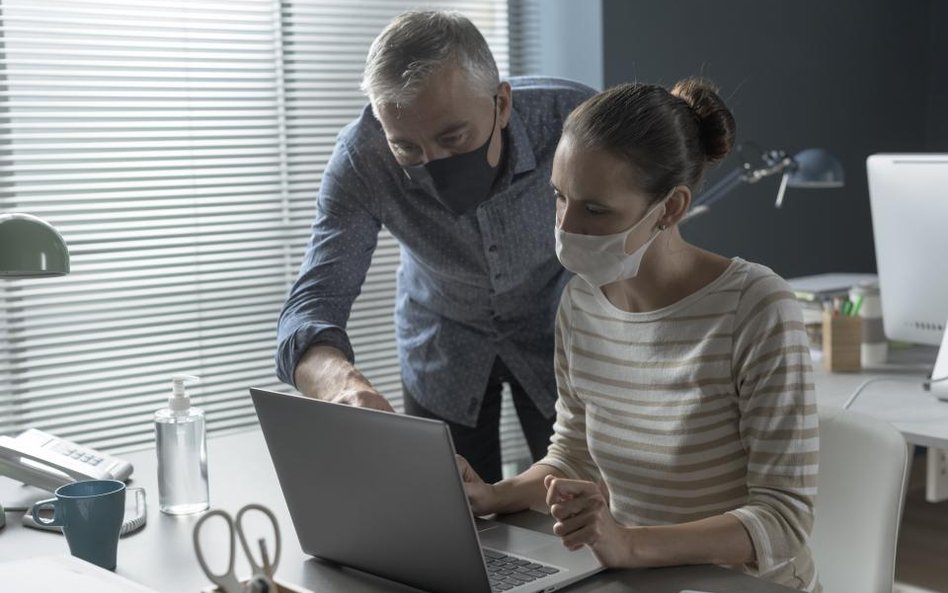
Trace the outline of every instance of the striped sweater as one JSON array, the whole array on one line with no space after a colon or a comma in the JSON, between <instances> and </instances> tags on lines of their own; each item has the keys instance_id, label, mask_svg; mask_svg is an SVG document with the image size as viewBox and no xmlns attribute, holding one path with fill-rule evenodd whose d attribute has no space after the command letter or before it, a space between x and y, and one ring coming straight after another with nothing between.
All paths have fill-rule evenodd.
<instances>
[{"instance_id":1,"label":"striped sweater","mask_svg":"<svg viewBox=\"0 0 948 593\"><path fill-rule=\"evenodd\" d=\"M540 462L557 468L570 477L605 482L610 492L612 513L621 524L632 525L678 524L724 513L734 515L746 528L756 552L756 563L742 567L745 571L797 589L820 591L807 541L812 524L818 462L818 424L808 345L799 307L785 282L768 268L735 258L720 278L676 303L655 311L634 314L614 307L603 294L576 277L565 288L557 315L555 364L558 389L557 416L549 453Z\"/></svg>"}]
</instances>

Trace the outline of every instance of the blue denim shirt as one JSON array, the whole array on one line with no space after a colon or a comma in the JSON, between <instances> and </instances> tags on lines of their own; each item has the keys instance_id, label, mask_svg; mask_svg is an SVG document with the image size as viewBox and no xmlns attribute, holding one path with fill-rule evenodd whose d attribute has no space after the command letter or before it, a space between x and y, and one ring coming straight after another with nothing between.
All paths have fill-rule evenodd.
<instances>
[{"instance_id":1,"label":"blue denim shirt","mask_svg":"<svg viewBox=\"0 0 948 593\"><path fill-rule=\"evenodd\" d=\"M505 166L489 200L458 217L408 179L391 154L380 125L369 108L341 131L318 192L316 217L299 276L284 305L279 321L276 360L279 379L292 384L295 366L309 347L318 344L333 345L355 360L345 329L352 303L359 293L383 224L399 242L402 258L397 280L396 329L402 375L406 388L423 407L451 421L471 426L475 425L494 358L499 356L541 411L552 418L556 393L553 369L554 319L561 291L569 277L556 258L554 246L555 205L549 183L553 157L565 118L575 106L593 94L592 89L574 82L547 78L512 78L513 110L505 132Z\"/></svg>"}]
</instances>

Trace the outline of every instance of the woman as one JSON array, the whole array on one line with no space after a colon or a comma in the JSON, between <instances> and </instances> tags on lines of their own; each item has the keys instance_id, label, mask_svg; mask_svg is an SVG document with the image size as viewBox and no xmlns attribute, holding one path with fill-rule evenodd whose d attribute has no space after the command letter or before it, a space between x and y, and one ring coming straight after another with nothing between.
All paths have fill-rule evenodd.
<instances>
[{"instance_id":1,"label":"woman","mask_svg":"<svg viewBox=\"0 0 948 593\"><path fill-rule=\"evenodd\" d=\"M558 386L557 420L547 456L519 476L492 484L483 483L462 457L458 460L472 507L478 515L546 507L557 521L553 530L571 550L587 544L607 567L634 567L710 563L741 566L750 573L805 591L821 590L806 542L812 524L818 449L818 428L807 341L799 307L784 281L767 267L707 252L686 242L677 229L707 168L730 152L735 134L734 118L711 85L691 78L670 90L648 84L622 84L585 101L569 117L555 155L551 180L557 202L556 250L562 264L576 274L565 290L558 310L555 366Z\"/></svg>"}]
</instances>

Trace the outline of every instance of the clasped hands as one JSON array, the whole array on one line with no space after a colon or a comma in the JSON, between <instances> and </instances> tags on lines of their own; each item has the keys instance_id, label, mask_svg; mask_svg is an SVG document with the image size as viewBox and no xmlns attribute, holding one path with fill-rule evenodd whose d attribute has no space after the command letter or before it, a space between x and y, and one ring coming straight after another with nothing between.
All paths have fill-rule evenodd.
<instances>
[{"instance_id":1,"label":"clasped hands","mask_svg":"<svg viewBox=\"0 0 948 593\"><path fill-rule=\"evenodd\" d=\"M543 479L543 486L546 491L545 503L551 516L557 520L553 528L554 534L562 539L564 545L572 551L588 545L601 563L608 567L628 567L634 564L631 560L631 541L632 531L615 520L610 511L608 490L605 485L583 480L568 479L547 475ZM485 483L462 456L457 456L458 465L469 501L475 514L484 515L504 511L504 505L496 485ZM514 506L529 507L525 504Z\"/></svg>"}]
</instances>

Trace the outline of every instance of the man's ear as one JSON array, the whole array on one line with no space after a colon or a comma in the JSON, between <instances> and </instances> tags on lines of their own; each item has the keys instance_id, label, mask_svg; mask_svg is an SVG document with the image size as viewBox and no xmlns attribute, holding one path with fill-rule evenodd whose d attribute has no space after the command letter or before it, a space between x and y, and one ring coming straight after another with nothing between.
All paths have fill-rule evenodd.
<instances>
[{"instance_id":1,"label":"man's ear","mask_svg":"<svg viewBox=\"0 0 948 593\"><path fill-rule=\"evenodd\" d=\"M498 117L501 129L505 128L508 124L512 111L512 91L510 83L506 81L499 83L497 89L497 99Z\"/></svg>"},{"instance_id":2,"label":"man's ear","mask_svg":"<svg viewBox=\"0 0 948 593\"><path fill-rule=\"evenodd\" d=\"M692 199L691 189L683 184L675 187L671 194L667 199L665 205L665 212L658 221L658 224L668 227L678 224L688 211L690 207Z\"/></svg>"}]
</instances>

